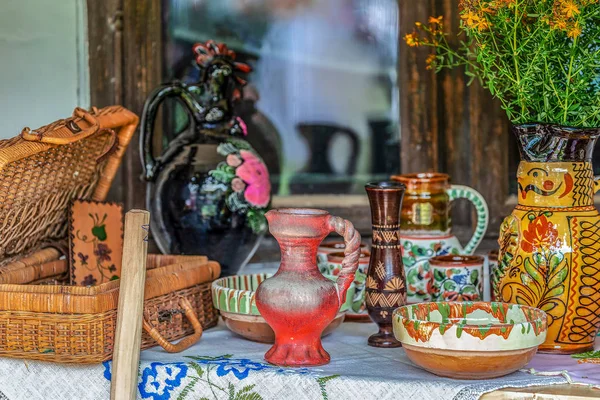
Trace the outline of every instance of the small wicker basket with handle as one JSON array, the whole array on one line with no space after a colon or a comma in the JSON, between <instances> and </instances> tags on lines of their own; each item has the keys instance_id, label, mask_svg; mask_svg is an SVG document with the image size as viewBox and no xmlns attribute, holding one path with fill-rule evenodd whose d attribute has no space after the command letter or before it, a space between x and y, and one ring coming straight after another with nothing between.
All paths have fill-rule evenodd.
<instances>
[{"instance_id":1,"label":"small wicker basket with handle","mask_svg":"<svg viewBox=\"0 0 600 400\"><path fill-rule=\"evenodd\" d=\"M84 287L53 285L20 285L0 284L0 302L3 306L0 316L0 357L22 358L65 363L96 363L111 359L113 350L119 289L119 281L112 281L95 287ZM147 272L144 307L144 331L142 337L142 349L159 345L169 352L178 352L195 343L201 335L202 330L217 325L218 315L212 304L211 284L220 274L220 264L198 256L189 261L180 261L170 265L154 268L161 263L160 257L149 257L148 262L153 264ZM186 337L176 345L169 342Z\"/></svg>"}]
</instances>

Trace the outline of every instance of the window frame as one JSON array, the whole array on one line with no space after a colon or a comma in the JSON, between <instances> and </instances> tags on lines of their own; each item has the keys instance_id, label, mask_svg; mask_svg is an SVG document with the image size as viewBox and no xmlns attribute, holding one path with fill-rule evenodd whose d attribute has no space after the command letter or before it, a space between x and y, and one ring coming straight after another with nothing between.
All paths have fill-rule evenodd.
<instances>
[{"instance_id":1,"label":"window frame","mask_svg":"<svg viewBox=\"0 0 600 400\"><path fill-rule=\"evenodd\" d=\"M458 0L431 0L412 2L398 0L400 20L398 75L400 105L399 116L401 137L400 154L402 172L442 171L450 174L453 182L470 186L481 192L487 201L491 217L487 235L497 236L498 228L504 216L510 212L513 200L509 193L508 168L509 124L498 103L476 83L466 87L467 78L462 70L445 71L437 75L425 67L425 60L432 52L427 48L407 48L401 37L413 31L415 21L426 21L430 15L444 15L446 28L455 31L459 23ZM91 104L99 107L120 103L140 116L147 95L162 82L164 63L163 1L159 0L87 0L89 59ZM272 206L277 207L304 207L325 208L334 214L352 220L362 234L370 234L370 212L366 195L304 195L274 196ZM139 148L134 141L128 149L110 194L111 199L122 202L127 209L145 207L146 183L142 181ZM455 225L473 225L473 211L467 204L456 204L452 214Z\"/></svg>"}]
</instances>

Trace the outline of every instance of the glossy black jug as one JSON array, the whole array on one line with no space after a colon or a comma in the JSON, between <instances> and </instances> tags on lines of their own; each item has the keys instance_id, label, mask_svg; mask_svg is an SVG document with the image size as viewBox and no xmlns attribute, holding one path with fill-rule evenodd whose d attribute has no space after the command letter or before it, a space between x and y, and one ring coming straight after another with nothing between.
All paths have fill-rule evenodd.
<instances>
[{"instance_id":1,"label":"glossy black jug","mask_svg":"<svg viewBox=\"0 0 600 400\"><path fill-rule=\"evenodd\" d=\"M202 254L221 263L223 276L235 274L253 255L267 227L264 215L270 206L271 188L268 171L262 159L246 140L247 131L245 122L233 113L234 102L241 98L244 81L239 74L251 72L250 66L235 61L235 53L222 44L209 41L194 45L193 49L201 72L199 82L190 85L179 82L173 82L157 88L146 101L141 122L141 152L145 178L148 184L146 204L151 213L151 228L153 237L162 252L172 254ZM189 127L168 143L159 157L155 157L153 152L154 134L158 126L155 122L159 107L166 98L178 99L189 116ZM173 137L166 131L162 138Z\"/></svg>"}]
</instances>

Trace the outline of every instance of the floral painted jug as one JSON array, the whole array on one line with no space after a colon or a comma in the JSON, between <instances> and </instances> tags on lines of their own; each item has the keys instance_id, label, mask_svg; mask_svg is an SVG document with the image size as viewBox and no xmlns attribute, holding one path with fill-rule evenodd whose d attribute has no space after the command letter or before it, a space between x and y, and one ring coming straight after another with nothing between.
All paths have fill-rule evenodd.
<instances>
[{"instance_id":1,"label":"floral painted jug","mask_svg":"<svg viewBox=\"0 0 600 400\"><path fill-rule=\"evenodd\" d=\"M321 334L334 318L340 309L340 305L346 302L346 292L354 280L359 261L361 237L350 222L341 218L332 216L325 210L284 208L272 210L266 213L270 233L276 238L281 250L281 263L276 274L262 282L256 292L255 299L258 310L275 333L275 343L265 355L265 359L272 364L284 366L299 366L322 365L330 362L330 356L324 349L321 342ZM336 232L344 237L345 247L342 268L334 282L322 275L317 266L317 247L330 232Z\"/></svg>"},{"instance_id":2,"label":"floral painted jug","mask_svg":"<svg viewBox=\"0 0 600 400\"><path fill-rule=\"evenodd\" d=\"M271 189L269 173L262 159L246 140L247 130L245 122L233 113L233 105L240 98L245 81L238 75L250 72L250 66L235 61L235 54L224 45L210 41L193 46L197 64L201 71L199 83L189 85L176 81L157 88L146 101L141 122L142 161L146 180L150 183L147 193L147 206L151 213L151 232L161 251L170 254L202 254L221 263L223 276L234 274L251 258L268 226L264 215L270 205ZM161 104L168 98L178 100L188 115L189 127L168 143L159 157L155 157L153 145L156 141L153 134L159 129L155 123ZM172 135L165 131L163 141Z\"/></svg>"},{"instance_id":3,"label":"floral painted jug","mask_svg":"<svg viewBox=\"0 0 600 400\"><path fill-rule=\"evenodd\" d=\"M529 305L545 311L548 316L548 333L545 342L539 347L542 352L572 353L592 350L600 323L600 215L594 205L593 197L600 187L598 178L594 178L591 160L596 139L600 136L600 129L578 129L549 125L534 124L513 127L522 157L517 171L518 185L518 204L512 213L501 225L498 276L494 281L493 294L498 301Z\"/></svg>"},{"instance_id":4,"label":"floral painted jug","mask_svg":"<svg viewBox=\"0 0 600 400\"><path fill-rule=\"evenodd\" d=\"M403 260L406 275L407 291L407 303L414 303L431 301L433 277L428 261L431 257L452 254L472 254L480 243L487 229L489 217L487 204L482 195L470 187L459 185L451 185L449 175L441 173L417 173L392 176L392 180L403 183L407 187L401 210L401 218L400 223ZM451 232L451 225L450 212L451 202L460 198L467 199L474 205L477 213L477 224L472 237L464 248Z\"/></svg>"}]
</instances>

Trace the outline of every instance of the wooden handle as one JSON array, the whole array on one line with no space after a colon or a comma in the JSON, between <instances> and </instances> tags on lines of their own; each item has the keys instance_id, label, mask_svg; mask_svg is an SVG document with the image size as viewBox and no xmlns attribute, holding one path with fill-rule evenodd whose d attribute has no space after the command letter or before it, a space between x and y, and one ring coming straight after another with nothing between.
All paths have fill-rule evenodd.
<instances>
[{"instance_id":1,"label":"wooden handle","mask_svg":"<svg viewBox=\"0 0 600 400\"><path fill-rule=\"evenodd\" d=\"M141 343L144 291L146 272L147 248L149 216L149 212L142 210L130 210L125 216L123 253L117 316L117 322L114 344L112 377L111 382L111 400L135 400L137 396L137 386Z\"/></svg>"},{"instance_id":2,"label":"wooden handle","mask_svg":"<svg viewBox=\"0 0 600 400\"><path fill-rule=\"evenodd\" d=\"M176 344L173 344L167 341L159 332L145 317L143 321L143 327L154 340L166 351L170 353L178 353L188 348L197 342L201 337L203 333L203 328L194 311L193 307L187 299L181 297L179 303L188 319L191 323L194 329L194 334L184 338Z\"/></svg>"}]
</instances>

